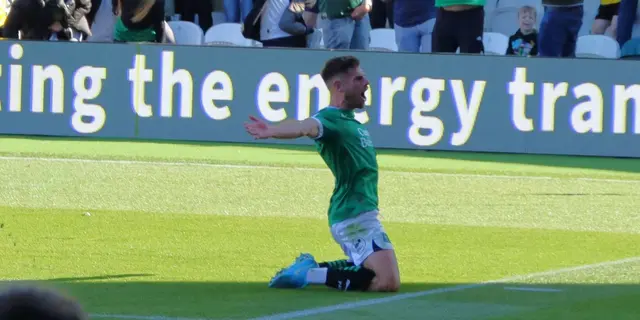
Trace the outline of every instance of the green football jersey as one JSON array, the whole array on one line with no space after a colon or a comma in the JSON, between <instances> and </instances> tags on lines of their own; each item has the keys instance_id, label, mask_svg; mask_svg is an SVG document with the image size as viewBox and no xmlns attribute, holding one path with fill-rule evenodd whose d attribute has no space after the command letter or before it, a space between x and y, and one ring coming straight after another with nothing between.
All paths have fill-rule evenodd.
<instances>
[{"instance_id":1,"label":"green football jersey","mask_svg":"<svg viewBox=\"0 0 640 320\"><path fill-rule=\"evenodd\" d=\"M329 106L321 110L312 117L321 124L319 135L315 140L317 150L333 174L335 181L334 189L330 201L328 212L329 226L369 211L378 210L378 167L375 149L368 131L360 122L356 120L354 111L344 110Z\"/></svg>"}]
</instances>

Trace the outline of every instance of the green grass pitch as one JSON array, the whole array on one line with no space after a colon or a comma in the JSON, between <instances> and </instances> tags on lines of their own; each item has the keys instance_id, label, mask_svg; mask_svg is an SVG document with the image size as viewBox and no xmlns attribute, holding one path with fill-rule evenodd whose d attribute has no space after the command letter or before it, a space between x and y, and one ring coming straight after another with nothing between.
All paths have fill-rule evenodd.
<instances>
[{"instance_id":1,"label":"green grass pitch","mask_svg":"<svg viewBox=\"0 0 640 320\"><path fill-rule=\"evenodd\" d=\"M0 279L3 286L22 281L36 281L39 285L52 286L77 297L94 318L155 320L232 319L527 319L638 319L640 303L640 160L546 156L437 152L379 151L381 217L397 250L403 284L400 294L344 293L321 287L292 290L267 289L267 281L280 268L290 263L301 252L311 252L320 260L340 259L343 255L329 233L325 212L333 185L332 177L312 148L283 146L109 141L68 139L1 137L0 146Z\"/></svg>"}]
</instances>

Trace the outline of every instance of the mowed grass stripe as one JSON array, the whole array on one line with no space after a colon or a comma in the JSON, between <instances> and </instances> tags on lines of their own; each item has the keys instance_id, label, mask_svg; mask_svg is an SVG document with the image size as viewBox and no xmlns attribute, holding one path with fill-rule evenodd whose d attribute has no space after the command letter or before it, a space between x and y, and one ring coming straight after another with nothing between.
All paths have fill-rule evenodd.
<instances>
[{"instance_id":1,"label":"mowed grass stripe","mask_svg":"<svg viewBox=\"0 0 640 320\"><path fill-rule=\"evenodd\" d=\"M16 137L0 137L0 155L11 156L124 160L142 160L175 162L179 161L221 164L287 166L326 168L312 146L298 146L255 144L245 144L154 142L131 142L114 140L108 141L82 138ZM629 179L640 180L640 168L635 159L624 159L537 155L519 155L449 152L393 150L378 150L380 166L384 170L423 172L461 173L496 175L516 175Z\"/></svg>"},{"instance_id":2,"label":"mowed grass stripe","mask_svg":"<svg viewBox=\"0 0 640 320\"><path fill-rule=\"evenodd\" d=\"M326 220L327 208L334 182L329 170L308 171L187 166L157 166L150 163L50 162L12 160L0 162L0 171L5 172L0 178L0 205L15 207L76 209L80 211L109 210L248 216L306 217ZM640 185L616 184L607 181L502 179L482 179L466 176L391 174L382 172L380 178L380 205L383 220L390 221L435 224L491 226L640 233L640 215L636 209L640 204Z\"/></svg>"},{"instance_id":3,"label":"mowed grass stripe","mask_svg":"<svg viewBox=\"0 0 640 320\"><path fill-rule=\"evenodd\" d=\"M191 162L169 162L158 160L126 160L92 159L62 158L38 157L32 157L0 156L0 161L48 162L85 163L115 164L124 165L180 166L187 166L211 168L234 169L248 169L265 170L269 169L278 170L317 171L328 172L328 168L263 165L222 164ZM567 178L544 176L510 175L498 174L474 174L412 171L391 170L389 171L382 170L381 174L405 174L416 175L439 176L448 176L465 178L486 179L529 179L536 180L561 179L565 180L574 179L580 181L587 181L636 184L634 183L640 183L640 180L596 178L591 178L577 177L577 178L565 177Z\"/></svg>"}]
</instances>

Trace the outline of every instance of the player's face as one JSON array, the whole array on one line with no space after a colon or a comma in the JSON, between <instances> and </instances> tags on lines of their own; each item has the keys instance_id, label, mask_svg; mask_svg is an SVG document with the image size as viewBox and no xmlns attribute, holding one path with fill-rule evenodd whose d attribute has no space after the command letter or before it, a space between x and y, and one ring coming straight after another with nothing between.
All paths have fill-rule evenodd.
<instances>
[{"instance_id":1,"label":"player's face","mask_svg":"<svg viewBox=\"0 0 640 320\"><path fill-rule=\"evenodd\" d=\"M364 73L362 69L360 67L351 69L345 78L345 102L348 107L354 109L359 109L363 108L366 101L365 93L369 86L369 82Z\"/></svg>"}]
</instances>

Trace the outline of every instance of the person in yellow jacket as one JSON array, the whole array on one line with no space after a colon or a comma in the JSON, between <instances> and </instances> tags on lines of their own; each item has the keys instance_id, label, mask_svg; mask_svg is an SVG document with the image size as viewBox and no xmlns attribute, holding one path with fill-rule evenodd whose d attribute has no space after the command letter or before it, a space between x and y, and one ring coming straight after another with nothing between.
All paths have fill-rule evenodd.
<instances>
[{"instance_id":1,"label":"person in yellow jacket","mask_svg":"<svg viewBox=\"0 0 640 320\"><path fill-rule=\"evenodd\" d=\"M597 15L593 24L592 23L592 28L591 33L600 35L607 34L615 38L617 23L618 13L621 0L601 0Z\"/></svg>"},{"instance_id":2,"label":"person in yellow jacket","mask_svg":"<svg viewBox=\"0 0 640 320\"><path fill-rule=\"evenodd\" d=\"M3 28L10 9L10 1L8 0L0 0L0 37L2 34L2 28Z\"/></svg>"}]
</instances>

